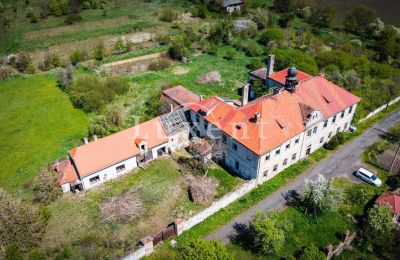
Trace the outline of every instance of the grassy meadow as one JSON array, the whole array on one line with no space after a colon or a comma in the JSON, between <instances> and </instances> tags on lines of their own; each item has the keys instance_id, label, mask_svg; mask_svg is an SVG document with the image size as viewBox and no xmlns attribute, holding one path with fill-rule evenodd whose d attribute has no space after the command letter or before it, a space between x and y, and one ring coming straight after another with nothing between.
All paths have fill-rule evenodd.
<instances>
[{"instance_id":1,"label":"grassy meadow","mask_svg":"<svg viewBox=\"0 0 400 260\"><path fill-rule=\"evenodd\" d=\"M33 178L40 167L66 155L67 150L78 144L86 132L88 119L86 114L72 106L66 93L56 86L56 76L48 74L22 76L12 79L0 81L0 187L8 190L14 191Z\"/></svg>"}]
</instances>

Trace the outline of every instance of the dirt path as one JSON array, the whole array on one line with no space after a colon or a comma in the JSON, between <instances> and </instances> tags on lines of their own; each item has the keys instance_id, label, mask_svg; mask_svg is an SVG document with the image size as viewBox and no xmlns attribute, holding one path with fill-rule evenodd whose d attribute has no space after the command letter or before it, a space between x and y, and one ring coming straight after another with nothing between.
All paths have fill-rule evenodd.
<instances>
[{"instance_id":1,"label":"dirt path","mask_svg":"<svg viewBox=\"0 0 400 260\"><path fill-rule=\"evenodd\" d=\"M168 53L165 51L163 52L162 52L146 55L128 59L118 61L104 64L101 66L106 68L123 65L136 62L159 58L164 57Z\"/></svg>"}]
</instances>

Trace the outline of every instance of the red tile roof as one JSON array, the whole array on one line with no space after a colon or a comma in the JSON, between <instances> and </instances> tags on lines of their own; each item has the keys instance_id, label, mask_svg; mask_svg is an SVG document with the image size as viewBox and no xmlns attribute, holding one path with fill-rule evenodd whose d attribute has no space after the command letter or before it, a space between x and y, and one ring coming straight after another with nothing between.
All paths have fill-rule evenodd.
<instances>
[{"instance_id":1,"label":"red tile roof","mask_svg":"<svg viewBox=\"0 0 400 260\"><path fill-rule=\"evenodd\" d=\"M305 114L310 112L310 109L316 109L320 110L326 119L335 114L360 101L360 98L339 87L320 76L316 76L300 82L297 86L295 94L284 90L275 95L267 95L256 100L243 107L237 108L227 104L217 97L208 98L190 106L190 108L196 112L204 111L206 114L204 118L257 154L261 155L273 149L299 134L305 130L304 119ZM259 112L259 120L255 123L254 118L256 112ZM328 98L330 102L325 101L324 97Z\"/></svg>"},{"instance_id":2,"label":"red tile roof","mask_svg":"<svg viewBox=\"0 0 400 260\"><path fill-rule=\"evenodd\" d=\"M171 88L167 89L163 91L163 95L171 99L177 103L178 105L182 105L182 106L190 104L195 103L201 100L200 96L188 90L182 86L178 85Z\"/></svg>"},{"instance_id":3,"label":"red tile roof","mask_svg":"<svg viewBox=\"0 0 400 260\"><path fill-rule=\"evenodd\" d=\"M394 193L389 191L386 191L378 197L375 202L378 205L387 205L391 206L393 214L400 214L400 196Z\"/></svg>"},{"instance_id":4,"label":"red tile roof","mask_svg":"<svg viewBox=\"0 0 400 260\"><path fill-rule=\"evenodd\" d=\"M105 168L139 154L141 153L136 143L139 140L146 139L148 148L150 149L167 142L168 138L161 124L159 117L153 119L122 131L75 148L69 152L75 163L81 177L84 177Z\"/></svg>"},{"instance_id":5,"label":"red tile roof","mask_svg":"<svg viewBox=\"0 0 400 260\"><path fill-rule=\"evenodd\" d=\"M284 85L286 81L286 78L288 69L285 69L274 73L269 76L269 78ZM250 72L250 74L255 76L263 80L267 79L266 78L266 74L267 70L266 68L263 68ZM299 81L301 81L306 79L312 77L312 76L306 73L301 71L297 71L297 76Z\"/></svg>"},{"instance_id":6,"label":"red tile roof","mask_svg":"<svg viewBox=\"0 0 400 260\"><path fill-rule=\"evenodd\" d=\"M78 177L74 168L70 160L63 160L59 162L58 162L53 166L55 171L57 172L57 178L60 185L62 185L68 183L73 183L78 180Z\"/></svg>"}]
</instances>

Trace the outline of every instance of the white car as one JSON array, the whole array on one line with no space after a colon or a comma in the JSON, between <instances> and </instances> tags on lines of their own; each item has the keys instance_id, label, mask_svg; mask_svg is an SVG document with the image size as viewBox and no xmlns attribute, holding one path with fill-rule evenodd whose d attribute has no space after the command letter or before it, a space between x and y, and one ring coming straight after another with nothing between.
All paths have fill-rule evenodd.
<instances>
[{"instance_id":1,"label":"white car","mask_svg":"<svg viewBox=\"0 0 400 260\"><path fill-rule=\"evenodd\" d=\"M363 168L360 168L355 174L355 176L359 177L360 179L364 180L364 181L376 186L379 187L382 185L382 181L375 175L371 172Z\"/></svg>"}]
</instances>

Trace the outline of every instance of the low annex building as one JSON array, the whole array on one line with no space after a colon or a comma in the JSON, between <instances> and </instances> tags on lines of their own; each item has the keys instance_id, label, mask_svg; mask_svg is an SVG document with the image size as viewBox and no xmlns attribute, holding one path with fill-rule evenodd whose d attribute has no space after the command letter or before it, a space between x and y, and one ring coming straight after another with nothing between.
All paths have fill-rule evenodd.
<instances>
[{"instance_id":1,"label":"low annex building","mask_svg":"<svg viewBox=\"0 0 400 260\"><path fill-rule=\"evenodd\" d=\"M298 72L294 67L276 73L280 78L282 73L286 73L284 85L274 93L257 99L251 102L241 101L244 106L238 107L228 104L218 97L208 98L190 106L190 120L195 126L194 132L199 136L207 137L213 139L220 139L223 144L225 151L224 163L234 172L245 179L257 179L261 182L268 180L292 164L305 157L325 144L338 132L348 130L360 98L329 81L321 75L307 77L302 80L297 79L297 75L307 75L302 72ZM244 86L243 97L247 98L246 92L249 88L248 84ZM269 78L273 78L277 75L271 74Z\"/></svg>"},{"instance_id":2,"label":"low annex building","mask_svg":"<svg viewBox=\"0 0 400 260\"><path fill-rule=\"evenodd\" d=\"M180 109L111 135L80 146L73 149L68 153L69 159L57 163L54 168L58 175L59 184L64 192L87 190L95 186L108 180L116 178L123 174L127 173L138 167L142 166L147 162L164 155L169 154L174 151L188 145L189 131L189 126L182 109Z\"/></svg>"}]
</instances>

